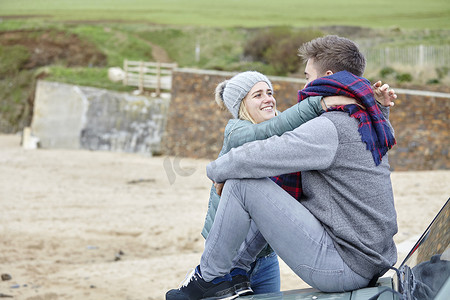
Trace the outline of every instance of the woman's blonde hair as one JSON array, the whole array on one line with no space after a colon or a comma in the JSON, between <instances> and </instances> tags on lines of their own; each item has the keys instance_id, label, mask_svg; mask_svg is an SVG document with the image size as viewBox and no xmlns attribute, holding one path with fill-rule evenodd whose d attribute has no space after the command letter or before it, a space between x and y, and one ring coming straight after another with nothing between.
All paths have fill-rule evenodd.
<instances>
[{"instance_id":1,"label":"woman's blonde hair","mask_svg":"<svg viewBox=\"0 0 450 300\"><path fill-rule=\"evenodd\" d=\"M256 124L256 122L251 116L248 111L246 107L246 105L244 99L241 103L239 110L238 117L240 119L246 120L251 122L254 124Z\"/></svg>"}]
</instances>

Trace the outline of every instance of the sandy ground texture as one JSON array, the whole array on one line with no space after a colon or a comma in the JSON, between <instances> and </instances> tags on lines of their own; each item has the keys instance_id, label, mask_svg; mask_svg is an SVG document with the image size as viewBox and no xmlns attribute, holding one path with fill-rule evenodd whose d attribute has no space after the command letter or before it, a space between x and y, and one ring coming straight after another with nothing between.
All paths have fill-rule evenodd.
<instances>
[{"instance_id":1,"label":"sandy ground texture","mask_svg":"<svg viewBox=\"0 0 450 300\"><path fill-rule=\"evenodd\" d=\"M37 300L66 299L163 299L166 291L177 286L184 278L188 270L198 264L203 246L203 239L200 234L207 206L210 184L205 175L206 160L180 159L172 157L147 157L133 154L101 152L58 150L25 150L20 147L20 137L15 135L2 135L0 142L0 273L9 275L12 279L0 281L0 294L10 295L17 299ZM400 232L394 237L399 247L400 261L450 195L450 171L430 171L426 172L393 172L392 177ZM301 288L307 286L281 261L282 290Z\"/></svg>"}]
</instances>

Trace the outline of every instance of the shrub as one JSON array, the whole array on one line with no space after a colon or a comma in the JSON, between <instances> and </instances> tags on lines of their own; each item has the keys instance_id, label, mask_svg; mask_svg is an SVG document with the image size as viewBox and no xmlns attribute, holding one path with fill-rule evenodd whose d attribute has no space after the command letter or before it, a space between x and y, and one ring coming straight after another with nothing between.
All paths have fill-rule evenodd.
<instances>
[{"instance_id":1,"label":"shrub","mask_svg":"<svg viewBox=\"0 0 450 300\"><path fill-rule=\"evenodd\" d=\"M258 61L273 67L274 73L276 75L284 75L298 71L302 63L302 62L297 55L298 48L304 43L323 34L321 32L308 30L296 31L288 27L273 27L259 32L244 46L244 56L251 61Z\"/></svg>"},{"instance_id":2,"label":"shrub","mask_svg":"<svg viewBox=\"0 0 450 300\"><path fill-rule=\"evenodd\" d=\"M412 80L413 79L411 74L407 73L401 73L396 75L396 80L399 82L411 82Z\"/></svg>"},{"instance_id":3,"label":"shrub","mask_svg":"<svg viewBox=\"0 0 450 300\"><path fill-rule=\"evenodd\" d=\"M384 68L380 70L380 76L383 78L385 78L391 75L393 75L397 72L391 67L384 67Z\"/></svg>"},{"instance_id":4,"label":"shrub","mask_svg":"<svg viewBox=\"0 0 450 300\"><path fill-rule=\"evenodd\" d=\"M432 78L434 79L430 79L425 83L430 84L439 84L440 82L440 80L436 78Z\"/></svg>"},{"instance_id":5,"label":"shrub","mask_svg":"<svg viewBox=\"0 0 450 300\"><path fill-rule=\"evenodd\" d=\"M273 27L258 32L253 38L248 41L244 48L244 56L250 57L253 61L260 61L264 63L269 63L266 56L268 51L276 46L283 39L287 38L291 36L291 29L287 27Z\"/></svg>"}]
</instances>

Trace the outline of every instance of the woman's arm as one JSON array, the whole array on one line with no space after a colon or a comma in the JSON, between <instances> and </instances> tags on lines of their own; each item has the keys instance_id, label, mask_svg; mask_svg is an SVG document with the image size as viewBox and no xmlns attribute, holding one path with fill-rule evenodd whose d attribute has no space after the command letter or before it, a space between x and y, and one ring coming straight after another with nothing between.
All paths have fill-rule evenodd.
<instances>
[{"instance_id":1,"label":"woman's arm","mask_svg":"<svg viewBox=\"0 0 450 300\"><path fill-rule=\"evenodd\" d=\"M244 123L247 125L237 127L231 130L229 134L224 138L228 146L228 150L242 145L248 142L256 140L263 140L275 135L280 136L285 132L290 131L298 127L304 123L318 116L324 112L321 101L322 97L321 96L309 97L289 108L275 117L271 119L258 124Z\"/></svg>"},{"instance_id":2,"label":"woman's arm","mask_svg":"<svg viewBox=\"0 0 450 300\"><path fill-rule=\"evenodd\" d=\"M312 96L314 97L309 97L289 108L275 117L271 119L258 124L252 124L249 122L243 121L237 126L231 130L225 138L225 142L227 146L227 152L231 149L242 145L250 141L267 139L272 136L279 136L288 131L291 131L310 120L320 115L326 111L327 107L339 105L356 104L358 103L355 99L342 96L331 96L323 98L322 96Z\"/></svg>"},{"instance_id":3,"label":"woman's arm","mask_svg":"<svg viewBox=\"0 0 450 300\"><path fill-rule=\"evenodd\" d=\"M386 120L388 125L391 130L392 134L395 135L394 129L391 124L389 120L390 107L394 107L394 100L397 99L397 95L394 90L390 88L388 84L384 84L383 85L381 81L377 81L372 87L377 104L382 113Z\"/></svg>"}]
</instances>

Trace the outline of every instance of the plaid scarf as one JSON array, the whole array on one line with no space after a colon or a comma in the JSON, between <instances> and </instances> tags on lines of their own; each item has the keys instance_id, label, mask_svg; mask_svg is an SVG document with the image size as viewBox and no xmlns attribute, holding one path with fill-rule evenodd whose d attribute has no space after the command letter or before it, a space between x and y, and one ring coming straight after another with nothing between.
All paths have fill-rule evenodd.
<instances>
[{"instance_id":1,"label":"plaid scarf","mask_svg":"<svg viewBox=\"0 0 450 300\"><path fill-rule=\"evenodd\" d=\"M302 193L301 174L301 172L296 172L288 174L287 174L271 177L269 178L273 181L278 185L284 190L289 193L292 197L300 201L300 197Z\"/></svg>"},{"instance_id":2,"label":"plaid scarf","mask_svg":"<svg viewBox=\"0 0 450 300\"><path fill-rule=\"evenodd\" d=\"M376 103L370 83L367 79L353 75L352 73L346 71L342 71L328 76L319 78L311 82L302 90L298 91L298 98L299 102L310 96L326 96L341 95L358 99L361 101L366 110L361 109L358 105L353 104L342 106L338 106L328 110L339 110L347 112L352 117L356 118L359 122L358 129L362 140L366 145L367 150L370 150L376 165L380 165L382 157L388 152L396 142L394 137L384 117Z\"/></svg>"}]
</instances>

